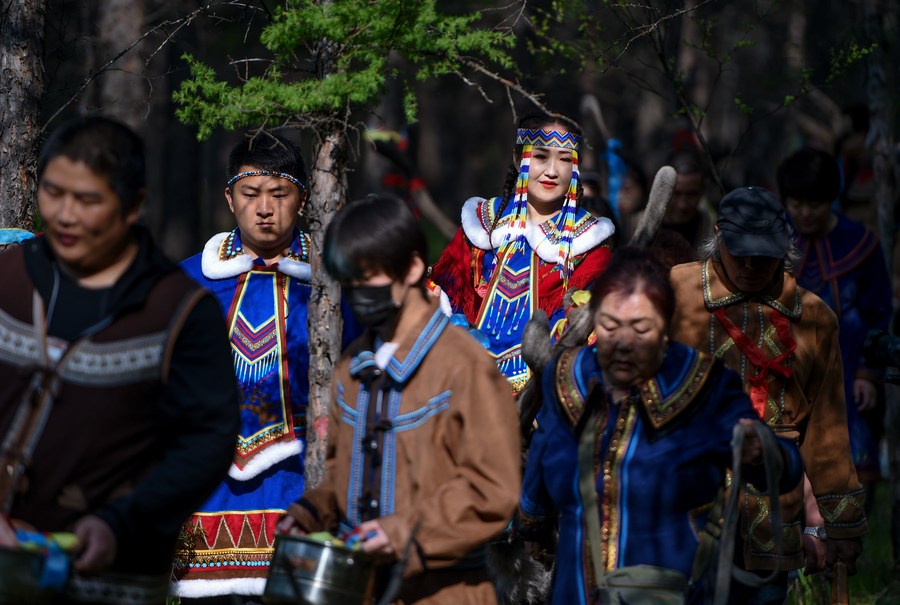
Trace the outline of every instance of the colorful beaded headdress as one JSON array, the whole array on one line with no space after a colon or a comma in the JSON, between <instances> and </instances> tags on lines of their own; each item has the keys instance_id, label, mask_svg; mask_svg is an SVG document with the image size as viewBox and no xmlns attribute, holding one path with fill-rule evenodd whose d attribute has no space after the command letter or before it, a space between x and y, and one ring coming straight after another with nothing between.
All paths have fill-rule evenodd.
<instances>
[{"instance_id":1,"label":"colorful beaded headdress","mask_svg":"<svg viewBox=\"0 0 900 605\"><path fill-rule=\"evenodd\" d=\"M236 174L229 179L226 184L226 187L231 187L234 183L243 178L253 176L274 176L286 179L296 185L302 192L307 188L297 178L287 173L267 170L251 170Z\"/></svg>"},{"instance_id":2,"label":"colorful beaded headdress","mask_svg":"<svg viewBox=\"0 0 900 605\"><path fill-rule=\"evenodd\" d=\"M557 147L566 149L570 149L577 152L580 142L580 138L577 134L568 132L562 133L555 131L546 131L542 129L517 129L516 145L524 145L548 147Z\"/></svg>"},{"instance_id":3,"label":"colorful beaded headdress","mask_svg":"<svg viewBox=\"0 0 900 605\"><path fill-rule=\"evenodd\" d=\"M577 194L577 187L579 178L578 165L578 149L581 139L576 133L537 129L517 129L516 144L522 146L521 159L516 187L512 225L514 233L524 234L526 226L528 181L530 161L534 147L554 147L571 150L573 166L572 175L557 224L560 230L560 238L557 263L566 282L572 271L574 260L571 250L573 241ZM516 247L518 240L512 242L504 242L503 248L509 243Z\"/></svg>"}]
</instances>

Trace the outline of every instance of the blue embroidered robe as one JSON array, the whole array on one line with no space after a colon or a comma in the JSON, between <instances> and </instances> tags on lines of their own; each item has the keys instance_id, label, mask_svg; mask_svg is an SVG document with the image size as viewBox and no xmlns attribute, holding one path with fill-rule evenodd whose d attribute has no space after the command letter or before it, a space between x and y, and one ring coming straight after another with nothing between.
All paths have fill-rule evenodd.
<instances>
[{"instance_id":1,"label":"blue embroidered robe","mask_svg":"<svg viewBox=\"0 0 900 605\"><path fill-rule=\"evenodd\" d=\"M837 315L839 323L839 340L844 372L844 384L853 459L862 480L874 480L878 475L877 446L863 418L857 409L853 396L854 380L859 377L880 382L880 372L863 367L862 350L867 333L873 329L887 330L890 318L892 299L890 279L882 249L876 235L862 224L853 221L837 212L838 224L824 237L811 240L798 235L797 245L804 257L796 273L798 284L822 298Z\"/></svg>"},{"instance_id":2,"label":"blue embroidered robe","mask_svg":"<svg viewBox=\"0 0 900 605\"><path fill-rule=\"evenodd\" d=\"M234 459L227 478L187 524L194 533L195 553L179 552L175 562L180 579L175 588L183 597L202 597L223 594L262 594L272 552L276 524L288 505L304 492L304 453L308 391L308 304L310 296L309 236L297 229L288 254L277 263L267 267L261 259L252 259L242 248L239 229L211 237L203 252L182 262L185 272L214 294L225 314L234 365L234 376L221 379L238 379L242 429L237 436ZM345 334L354 330L352 321Z\"/></svg>"},{"instance_id":3,"label":"blue embroidered robe","mask_svg":"<svg viewBox=\"0 0 900 605\"><path fill-rule=\"evenodd\" d=\"M632 565L647 564L674 569L689 577L698 542L698 532L706 523L706 511L724 482L726 468L731 462L730 443L733 426L742 418L758 419L737 375L709 356L673 341L657 374L623 403L601 405L590 413L606 414L598 427L595 466L601 533L608 537L600 544L606 570ZM594 387L602 388L595 346L564 351L558 362L549 364L544 377L544 404L537 417L538 427L528 453L520 505L521 532L526 539L537 537L558 523L558 543L550 603L558 605L589 605L593 581L583 503L579 492L578 439L573 429L585 411L585 402ZM784 440L790 460L781 488L792 487L800 480L802 466L796 446Z\"/></svg>"}]
</instances>

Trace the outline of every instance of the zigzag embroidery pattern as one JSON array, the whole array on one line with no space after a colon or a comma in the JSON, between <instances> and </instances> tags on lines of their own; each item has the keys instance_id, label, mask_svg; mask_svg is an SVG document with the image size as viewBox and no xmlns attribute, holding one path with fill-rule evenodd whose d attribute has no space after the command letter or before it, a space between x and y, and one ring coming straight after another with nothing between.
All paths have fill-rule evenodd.
<instances>
[{"instance_id":1,"label":"zigzag embroidery pattern","mask_svg":"<svg viewBox=\"0 0 900 605\"><path fill-rule=\"evenodd\" d=\"M519 129L517 132L516 145L527 145L543 147L557 147L566 149L577 150L580 141L578 135L569 132L563 133L556 131L545 131L541 129Z\"/></svg>"},{"instance_id":2,"label":"zigzag embroidery pattern","mask_svg":"<svg viewBox=\"0 0 900 605\"><path fill-rule=\"evenodd\" d=\"M233 358L237 376L243 382L257 383L270 373L277 363L278 351L278 345L276 319L271 318L258 327L252 327L243 315L239 314L235 321L231 339Z\"/></svg>"},{"instance_id":3,"label":"zigzag embroidery pattern","mask_svg":"<svg viewBox=\"0 0 900 605\"><path fill-rule=\"evenodd\" d=\"M511 302L528 293L530 285L530 267L528 266L516 271L504 264L497 283L496 294L507 302Z\"/></svg>"},{"instance_id":4,"label":"zigzag embroidery pattern","mask_svg":"<svg viewBox=\"0 0 900 605\"><path fill-rule=\"evenodd\" d=\"M272 548L274 543L274 533L272 529L277 520L284 512L278 511L270 512L226 514L219 516L203 516L195 518L195 527L199 525L203 531L203 541L206 549L211 550L227 548Z\"/></svg>"}]
</instances>

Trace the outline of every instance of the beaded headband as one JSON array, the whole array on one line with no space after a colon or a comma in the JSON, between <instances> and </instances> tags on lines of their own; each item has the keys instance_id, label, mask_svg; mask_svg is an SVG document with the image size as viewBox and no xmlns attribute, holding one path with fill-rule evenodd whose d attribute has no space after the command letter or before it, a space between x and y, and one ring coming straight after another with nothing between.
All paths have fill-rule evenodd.
<instances>
[{"instance_id":1,"label":"beaded headband","mask_svg":"<svg viewBox=\"0 0 900 605\"><path fill-rule=\"evenodd\" d=\"M514 253L518 247L525 246L523 241L527 226L527 197L530 167L533 149L533 145L523 141L528 135L534 135L541 141L538 146L552 146L572 149L572 174L557 222L559 237L557 265L563 276L564 291L567 286L569 277L574 269L574 259L572 251L577 200L577 190L580 177L578 165L577 136L569 133L547 132L537 130L519 129L517 133L517 144L522 145L521 161L514 196L510 230L500 247L500 252L492 259L495 266L499 257Z\"/></svg>"},{"instance_id":2,"label":"beaded headband","mask_svg":"<svg viewBox=\"0 0 900 605\"><path fill-rule=\"evenodd\" d=\"M230 187L237 181L246 177L255 176L274 176L286 179L293 183L295 185L303 192L306 188L298 179L288 173L265 170L252 170L239 173L231 177L226 183L226 187Z\"/></svg>"},{"instance_id":3,"label":"beaded headband","mask_svg":"<svg viewBox=\"0 0 900 605\"><path fill-rule=\"evenodd\" d=\"M566 149L577 150L580 142L579 135L569 132L547 131L540 129L517 129L516 145L525 145L545 147L557 147Z\"/></svg>"}]
</instances>

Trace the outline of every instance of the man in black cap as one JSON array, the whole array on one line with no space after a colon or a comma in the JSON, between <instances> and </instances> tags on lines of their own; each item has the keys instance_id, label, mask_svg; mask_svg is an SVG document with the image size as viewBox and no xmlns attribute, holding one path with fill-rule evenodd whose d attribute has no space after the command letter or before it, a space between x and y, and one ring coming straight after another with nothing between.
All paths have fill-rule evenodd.
<instances>
[{"instance_id":1,"label":"man in black cap","mask_svg":"<svg viewBox=\"0 0 900 605\"><path fill-rule=\"evenodd\" d=\"M781 497L783 550L776 553L773 530L767 518L768 499L745 492L741 497L741 529L738 533L737 565L764 578L779 569L774 580L754 590L738 584L732 592L730 603L783 603L787 592L787 571L806 565L808 572L831 568L838 559L843 560L852 574L861 548L860 536L867 530L863 492L850 457L837 318L823 300L798 286L792 273L798 256L782 204L768 190L748 186L732 191L721 200L713 238L702 247L700 261L675 267L670 275L678 303L672 326L672 338L715 355L740 374L757 412L780 436L797 438L808 477L806 493L799 489ZM804 555L800 531L815 535L824 545L820 557Z\"/></svg>"}]
</instances>

